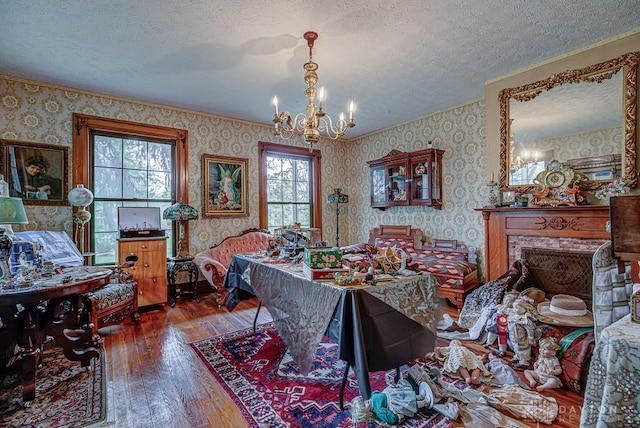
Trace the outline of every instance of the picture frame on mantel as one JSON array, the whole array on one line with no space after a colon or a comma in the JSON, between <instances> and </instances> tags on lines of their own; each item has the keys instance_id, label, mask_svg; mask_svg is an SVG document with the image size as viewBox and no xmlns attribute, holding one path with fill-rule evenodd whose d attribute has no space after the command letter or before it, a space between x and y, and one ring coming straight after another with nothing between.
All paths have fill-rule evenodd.
<instances>
[{"instance_id":1,"label":"picture frame on mantel","mask_svg":"<svg viewBox=\"0 0 640 428\"><path fill-rule=\"evenodd\" d=\"M204 186L203 193L204 197L203 210L203 216L213 217L218 216L248 216L248 194L247 177L248 159L203 154L203 168Z\"/></svg>"},{"instance_id":2,"label":"picture frame on mantel","mask_svg":"<svg viewBox=\"0 0 640 428\"><path fill-rule=\"evenodd\" d=\"M1 172L9 186L9 196L22 198L24 205L66 205L68 191L69 147L62 146L7 140L0 140L0 160Z\"/></svg>"},{"instance_id":3,"label":"picture frame on mantel","mask_svg":"<svg viewBox=\"0 0 640 428\"><path fill-rule=\"evenodd\" d=\"M500 206L507 206L511 205L515 203L515 190L509 189L504 189L500 191Z\"/></svg>"}]
</instances>

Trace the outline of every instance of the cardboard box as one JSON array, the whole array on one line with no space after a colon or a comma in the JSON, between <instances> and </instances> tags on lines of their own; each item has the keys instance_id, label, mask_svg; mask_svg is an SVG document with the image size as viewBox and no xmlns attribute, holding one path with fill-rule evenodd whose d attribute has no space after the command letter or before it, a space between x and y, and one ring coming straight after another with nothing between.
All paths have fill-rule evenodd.
<instances>
[{"instance_id":1,"label":"cardboard box","mask_svg":"<svg viewBox=\"0 0 640 428\"><path fill-rule=\"evenodd\" d=\"M307 279L316 280L333 280L336 272L343 274L344 273L348 273L350 269L344 268L335 268L315 269L310 267L307 263L303 263L303 273Z\"/></svg>"},{"instance_id":2,"label":"cardboard box","mask_svg":"<svg viewBox=\"0 0 640 428\"><path fill-rule=\"evenodd\" d=\"M327 247L322 248L306 248L305 250L304 261L309 267L314 269L337 268L342 268L342 255L340 251L331 249Z\"/></svg>"}]
</instances>

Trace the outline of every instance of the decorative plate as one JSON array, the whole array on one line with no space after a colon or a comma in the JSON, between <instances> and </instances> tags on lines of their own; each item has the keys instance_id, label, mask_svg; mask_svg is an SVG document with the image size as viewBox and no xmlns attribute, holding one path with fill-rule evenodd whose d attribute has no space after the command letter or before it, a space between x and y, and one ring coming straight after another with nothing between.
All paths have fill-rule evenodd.
<instances>
[{"instance_id":1,"label":"decorative plate","mask_svg":"<svg viewBox=\"0 0 640 428\"><path fill-rule=\"evenodd\" d=\"M418 164L415 168L415 174L417 175L421 175L425 173L426 171L426 169L424 165L422 164Z\"/></svg>"},{"instance_id":2,"label":"decorative plate","mask_svg":"<svg viewBox=\"0 0 640 428\"><path fill-rule=\"evenodd\" d=\"M546 183L549 187L558 187L564 184L566 180L565 176L562 172L558 171L553 171L548 174L545 179Z\"/></svg>"}]
</instances>

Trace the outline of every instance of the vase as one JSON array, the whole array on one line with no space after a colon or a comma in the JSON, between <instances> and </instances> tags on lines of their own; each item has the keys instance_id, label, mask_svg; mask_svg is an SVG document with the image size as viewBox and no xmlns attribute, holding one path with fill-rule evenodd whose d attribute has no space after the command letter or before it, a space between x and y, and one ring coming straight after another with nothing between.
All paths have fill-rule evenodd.
<instances>
[{"instance_id":1,"label":"vase","mask_svg":"<svg viewBox=\"0 0 640 428\"><path fill-rule=\"evenodd\" d=\"M517 206L520 207L527 207L528 205L528 200L520 200L518 201L517 202Z\"/></svg>"}]
</instances>

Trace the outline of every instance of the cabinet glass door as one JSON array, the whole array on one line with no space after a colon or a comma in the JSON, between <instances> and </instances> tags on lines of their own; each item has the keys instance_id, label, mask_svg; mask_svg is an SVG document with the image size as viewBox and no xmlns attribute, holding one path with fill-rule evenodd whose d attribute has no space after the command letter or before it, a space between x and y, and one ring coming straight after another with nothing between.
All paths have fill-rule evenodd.
<instances>
[{"instance_id":1,"label":"cabinet glass door","mask_svg":"<svg viewBox=\"0 0 640 428\"><path fill-rule=\"evenodd\" d=\"M388 174L389 200L395 202L401 202L409 200L408 199L406 181L406 167L402 165L398 166L391 166L387 168Z\"/></svg>"},{"instance_id":2,"label":"cabinet glass door","mask_svg":"<svg viewBox=\"0 0 640 428\"><path fill-rule=\"evenodd\" d=\"M371 193L372 203L382 203L386 202L386 191L385 172L385 168L377 168L372 170L371 174L372 180L372 191Z\"/></svg>"}]
</instances>

